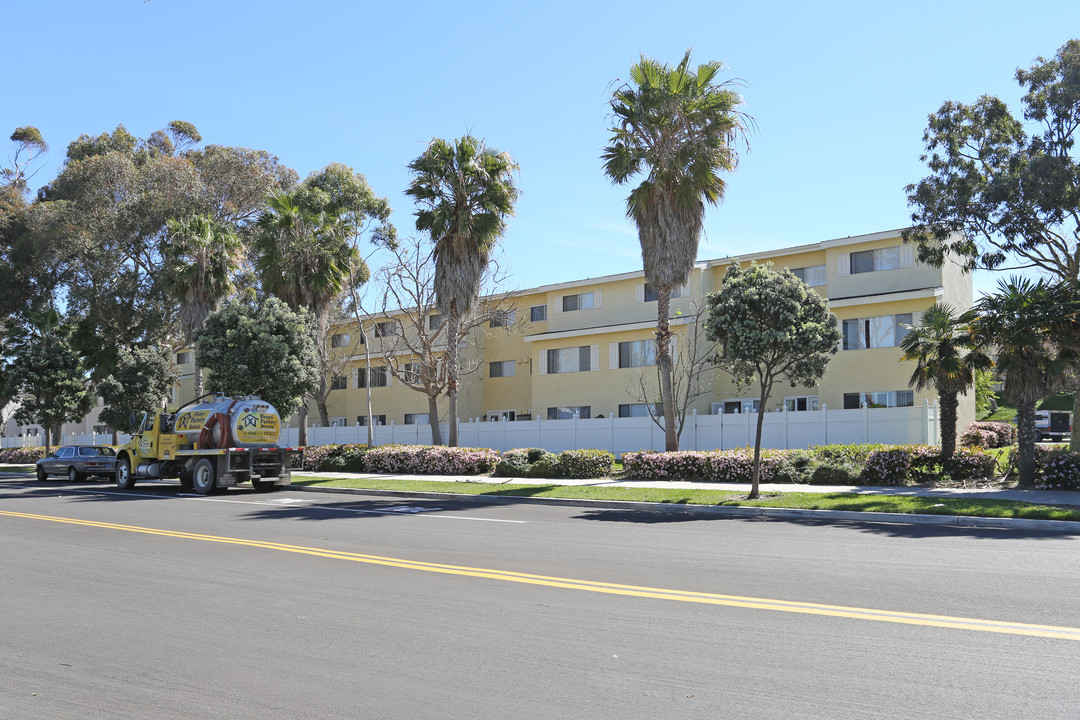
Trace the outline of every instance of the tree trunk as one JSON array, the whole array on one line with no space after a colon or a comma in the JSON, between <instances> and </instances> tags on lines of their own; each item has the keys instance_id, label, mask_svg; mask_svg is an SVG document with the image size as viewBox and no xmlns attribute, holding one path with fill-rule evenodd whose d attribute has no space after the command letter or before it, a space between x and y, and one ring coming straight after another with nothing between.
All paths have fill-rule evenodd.
<instances>
[{"instance_id":1,"label":"tree trunk","mask_svg":"<svg viewBox=\"0 0 1080 720\"><path fill-rule=\"evenodd\" d=\"M368 447L374 447L374 427L372 407L372 398L370 376L371 359L370 354L370 345L361 321L358 325L365 348L365 367L363 371L365 374L366 404L367 420L367 443Z\"/></svg>"},{"instance_id":2,"label":"tree trunk","mask_svg":"<svg viewBox=\"0 0 1080 720\"><path fill-rule=\"evenodd\" d=\"M1074 401L1072 411L1071 426L1070 451L1075 452L1080 451L1080 424L1077 423L1077 419L1080 419L1080 387L1074 392Z\"/></svg>"},{"instance_id":3,"label":"tree trunk","mask_svg":"<svg viewBox=\"0 0 1080 720\"><path fill-rule=\"evenodd\" d=\"M671 287L662 285L657 287L658 322L656 335L657 347L657 363L659 367L660 385L665 435L665 451L678 451L679 441L676 429L673 389L673 364L670 352L670 324L669 320Z\"/></svg>"},{"instance_id":4,"label":"tree trunk","mask_svg":"<svg viewBox=\"0 0 1080 720\"><path fill-rule=\"evenodd\" d=\"M939 393L940 428L941 438L941 455L943 460L947 461L953 457L956 446L956 433L958 402L957 393Z\"/></svg>"},{"instance_id":5,"label":"tree trunk","mask_svg":"<svg viewBox=\"0 0 1080 720\"><path fill-rule=\"evenodd\" d=\"M439 420L438 397L429 395L428 397L429 419L432 435L432 443L437 446L443 444Z\"/></svg>"},{"instance_id":6,"label":"tree trunk","mask_svg":"<svg viewBox=\"0 0 1080 720\"><path fill-rule=\"evenodd\" d=\"M52 444L52 428L48 424L44 424L45 438L45 454L46 458L50 453Z\"/></svg>"},{"instance_id":7,"label":"tree trunk","mask_svg":"<svg viewBox=\"0 0 1080 720\"><path fill-rule=\"evenodd\" d=\"M307 425L308 413L307 401L305 397L298 412L298 424L299 428L298 435L298 446L303 447L307 446L308 440L308 429Z\"/></svg>"},{"instance_id":8,"label":"tree trunk","mask_svg":"<svg viewBox=\"0 0 1080 720\"><path fill-rule=\"evenodd\" d=\"M460 323L456 302L452 302L447 321L447 355L448 387L447 391L449 410L449 416L448 447L458 447L457 409L458 387L458 338Z\"/></svg>"},{"instance_id":9,"label":"tree trunk","mask_svg":"<svg viewBox=\"0 0 1080 720\"><path fill-rule=\"evenodd\" d=\"M759 401L756 425L756 430L752 477L752 487L747 499L758 499L759 493L761 441L765 409L769 394L767 386L763 380Z\"/></svg>"},{"instance_id":10,"label":"tree trunk","mask_svg":"<svg viewBox=\"0 0 1080 720\"><path fill-rule=\"evenodd\" d=\"M1035 426L1035 406L1036 402L1033 398L1017 401L1018 441L1018 448L1017 453L1018 459L1019 481L1018 486L1024 488L1034 488L1035 476L1035 447L1038 436Z\"/></svg>"}]
</instances>

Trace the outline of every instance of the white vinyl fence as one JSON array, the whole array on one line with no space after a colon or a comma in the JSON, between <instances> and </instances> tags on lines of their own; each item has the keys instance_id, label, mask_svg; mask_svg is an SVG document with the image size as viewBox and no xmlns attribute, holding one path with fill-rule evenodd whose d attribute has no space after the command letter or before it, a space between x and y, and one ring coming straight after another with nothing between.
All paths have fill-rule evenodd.
<instances>
[{"instance_id":1,"label":"white vinyl fence","mask_svg":"<svg viewBox=\"0 0 1080 720\"><path fill-rule=\"evenodd\" d=\"M922 406L833 410L826 407L813 411L765 413L761 447L766 448L805 448L816 445L874 443L897 444L935 444L939 442L938 407L925 402ZM556 453L569 449L605 449L617 454L645 449L664 450L664 432L649 417L633 418L608 418L485 422L478 420L459 423L459 446L491 448L500 451L525 447L540 447ZM729 449L754 445L757 413L713 415L695 415L689 416L680 438L680 450ZM375 444L432 444L431 427L425 424L391 425L375 427ZM343 427L310 427L307 442L311 445L367 443L367 428L360 426ZM56 444L111 444L111 434L87 435L65 435ZM3 448L43 445L44 435L0 439ZM278 442L292 448L298 444L298 428L286 428ZM448 434L448 425L442 424L444 442ZM121 433L120 444L126 443L130 436Z\"/></svg>"}]
</instances>

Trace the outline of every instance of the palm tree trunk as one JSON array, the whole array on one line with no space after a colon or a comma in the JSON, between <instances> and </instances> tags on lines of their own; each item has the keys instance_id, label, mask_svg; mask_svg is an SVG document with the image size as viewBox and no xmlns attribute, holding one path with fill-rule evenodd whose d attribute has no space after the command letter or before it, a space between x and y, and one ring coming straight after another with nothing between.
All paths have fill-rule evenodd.
<instances>
[{"instance_id":1,"label":"palm tree trunk","mask_svg":"<svg viewBox=\"0 0 1080 720\"><path fill-rule=\"evenodd\" d=\"M457 409L458 389L458 336L460 324L456 301L453 301L447 320L448 338L447 353L448 387L447 391L449 411L448 447L458 447Z\"/></svg>"},{"instance_id":2,"label":"palm tree trunk","mask_svg":"<svg viewBox=\"0 0 1080 720\"><path fill-rule=\"evenodd\" d=\"M676 428L673 389L673 364L670 352L670 324L669 320L670 304L670 286L661 285L657 288L658 322L656 335L657 343L657 362L659 369L665 436L665 447L667 451L676 451L680 448Z\"/></svg>"},{"instance_id":3,"label":"palm tree trunk","mask_svg":"<svg viewBox=\"0 0 1080 720\"><path fill-rule=\"evenodd\" d=\"M1035 446L1037 438L1037 432L1035 428L1035 399L1025 399L1017 401L1018 440L1018 454L1019 487L1028 488L1034 487L1035 477Z\"/></svg>"},{"instance_id":4,"label":"palm tree trunk","mask_svg":"<svg viewBox=\"0 0 1080 720\"><path fill-rule=\"evenodd\" d=\"M443 444L439 419L438 398L435 396L428 395L429 421L431 428L433 445L439 446Z\"/></svg>"},{"instance_id":5,"label":"palm tree trunk","mask_svg":"<svg viewBox=\"0 0 1080 720\"><path fill-rule=\"evenodd\" d=\"M1080 425L1077 421L1080 417L1080 387L1074 393L1074 401L1072 411L1070 447L1070 451L1075 452L1080 452ZM1076 371L1080 372L1080 368Z\"/></svg>"},{"instance_id":6,"label":"palm tree trunk","mask_svg":"<svg viewBox=\"0 0 1080 720\"><path fill-rule=\"evenodd\" d=\"M953 457L956 445L956 432L958 401L957 393L939 393L940 426L941 438L941 455L943 460L947 461Z\"/></svg>"}]
</instances>

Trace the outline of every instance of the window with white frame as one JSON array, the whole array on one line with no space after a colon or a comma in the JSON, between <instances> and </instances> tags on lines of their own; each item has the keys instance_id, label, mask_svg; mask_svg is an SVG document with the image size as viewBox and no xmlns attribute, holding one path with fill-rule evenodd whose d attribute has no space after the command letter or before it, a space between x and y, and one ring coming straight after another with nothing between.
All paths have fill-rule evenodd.
<instances>
[{"instance_id":1,"label":"window with white frame","mask_svg":"<svg viewBox=\"0 0 1080 720\"><path fill-rule=\"evenodd\" d=\"M429 316L428 319L428 329L431 331L435 331L439 329L442 325L444 320L442 315L437 313Z\"/></svg>"},{"instance_id":2,"label":"window with white frame","mask_svg":"<svg viewBox=\"0 0 1080 720\"><path fill-rule=\"evenodd\" d=\"M376 415L371 415L374 426L386 426L386 415L382 414ZM368 424L368 416L364 415L357 416L357 425L365 428Z\"/></svg>"},{"instance_id":3,"label":"window with white frame","mask_svg":"<svg viewBox=\"0 0 1080 720\"><path fill-rule=\"evenodd\" d=\"M644 367L656 365L656 345L655 340L648 340L628 341L618 343L618 368Z\"/></svg>"},{"instance_id":4,"label":"window with white frame","mask_svg":"<svg viewBox=\"0 0 1080 720\"><path fill-rule=\"evenodd\" d=\"M414 384L418 384L420 381L420 375L421 367L420 363L405 363L401 368L401 373L403 382Z\"/></svg>"},{"instance_id":5,"label":"window with white frame","mask_svg":"<svg viewBox=\"0 0 1080 720\"><path fill-rule=\"evenodd\" d=\"M649 282L638 286L638 293L639 295L638 302L655 302L658 298L655 288ZM672 288L669 297L671 299L685 298L689 296L689 286L685 284L680 286Z\"/></svg>"},{"instance_id":6,"label":"window with white frame","mask_svg":"<svg viewBox=\"0 0 1080 720\"><path fill-rule=\"evenodd\" d=\"M838 258L839 262L838 272L840 276L910 267L914 266L914 248L910 243L897 246L839 254Z\"/></svg>"},{"instance_id":7,"label":"window with white frame","mask_svg":"<svg viewBox=\"0 0 1080 720\"><path fill-rule=\"evenodd\" d=\"M591 406L561 406L557 407L547 407L547 416L549 420L578 418L587 419L591 417Z\"/></svg>"},{"instance_id":8,"label":"window with white frame","mask_svg":"<svg viewBox=\"0 0 1080 720\"><path fill-rule=\"evenodd\" d=\"M100 434L108 434L109 432L107 425L93 425L93 434L97 435Z\"/></svg>"},{"instance_id":9,"label":"window with white frame","mask_svg":"<svg viewBox=\"0 0 1080 720\"><path fill-rule=\"evenodd\" d=\"M791 268L791 273L810 286L821 286L826 285L827 281L826 276L826 265Z\"/></svg>"},{"instance_id":10,"label":"window with white frame","mask_svg":"<svg viewBox=\"0 0 1080 720\"><path fill-rule=\"evenodd\" d=\"M546 304L543 305L530 306L530 322L537 322L546 321L547 317L547 307Z\"/></svg>"},{"instance_id":11,"label":"window with white frame","mask_svg":"<svg viewBox=\"0 0 1080 720\"><path fill-rule=\"evenodd\" d=\"M581 346L568 348L546 350L546 373L551 374L568 373L588 371L592 369L591 355L592 356L591 346Z\"/></svg>"},{"instance_id":12,"label":"window with white frame","mask_svg":"<svg viewBox=\"0 0 1080 720\"><path fill-rule=\"evenodd\" d=\"M370 368L357 368L357 388L368 388L370 378L370 387L384 387L388 386L389 375L387 366L374 366Z\"/></svg>"},{"instance_id":13,"label":"window with white frame","mask_svg":"<svg viewBox=\"0 0 1080 720\"><path fill-rule=\"evenodd\" d=\"M348 389L348 381L346 376L339 375L332 377L330 385L330 390L343 390Z\"/></svg>"},{"instance_id":14,"label":"window with white frame","mask_svg":"<svg viewBox=\"0 0 1080 720\"><path fill-rule=\"evenodd\" d=\"M914 403L913 390L896 391L865 392L859 393L845 393L843 397L844 401L844 409L857 409L865 405L872 408L895 407L912 407Z\"/></svg>"},{"instance_id":15,"label":"window with white frame","mask_svg":"<svg viewBox=\"0 0 1080 720\"><path fill-rule=\"evenodd\" d=\"M404 424L409 425L429 424L429 413L406 413L404 416Z\"/></svg>"},{"instance_id":16,"label":"window with white frame","mask_svg":"<svg viewBox=\"0 0 1080 720\"><path fill-rule=\"evenodd\" d=\"M753 412L757 412L759 405L759 399L734 399L720 402L714 402L712 405L713 414L735 414Z\"/></svg>"},{"instance_id":17,"label":"window with white frame","mask_svg":"<svg viewBox=\"0 0 1080 720\"><path fill-rule=\"evenodd\" d=\"M843 338L843 349L848 350L899 346L911 328L913 319L913 313L898 314L868 318L849 319L842 322Z\"/></svg>"},{"instance_id":18,"label":"window with white frame","mask_svg":"<svg viewBox=\"0 0 1080 720\"><path fill-rule=\"evenodd\" d=\"M784 406L785 410L790 412L799 411L810 411L819 409L818 396L789 396L784 398Z\"/></svg>"},{"instance_id":19,"label":"window with white frame","mask_svg":"<svg viewBox=\"0 0 1080 720\"><path fill-rule=\"evenodd\" d=\"M347 418L343 417L333 417L328 419L330 422L329 427L348 427Z\"/></svg>"},{"instance_id":20,"label":"window with white frame","mask_svg":"<svg viewBox=\"0 0 1080 720\"><path fill-rule=\"evenodd\" d=\"M596 293L592 292L588 292L570 295L566 295L562 297L562 312L568 312L589 309L593 309L595 306Z\"/></svg>"},{"instance_id":21,"label":"window with white frame","mask_svg":"<svg viewBox=\"0 0 1080 720\"><path fill-rule=\"evenodd\" d=\"M618 415L620 418L629 417L650 417L649 405L645 403L630 403L628 404L619 404L618 409ZM653 404L653 412L658 415L663 413L659 403Z\"/></svg>"},{"instance_id":22,"label":"window with white frame","mask_svg":"<svg viewBox=\"0 0 1080 720\"><path fill-rule=\"evenodd\" d=\"M179 365L191 364L192 360L192 353L189 351L185 351L176 354L176 363Z\"/></svg>"},{"instance_id":23,"label":"window with white frame","mask_svg":"<svg viewBox=\"0 0 1080 720\"><path fill-rule=\"evenodd\" d=\"M492 422L499 421L516 421L516 410L497 410L495 411L486 411L485 416L486 421Z\"/></svg>"},{"instance_id":24,"label":"window with white frame","mask_svg":"<svg viewBox=\"0 0 1080 720\"><path fill-rule=\"evenodd\" d=\"M375 337L388 337L398 335L400 334L400 324L395 320L391 320L389 321L383 321L375 324Z\"/></svg>"},{"instance_id":25,"label":"window with white frame","mask_svg":"<svg viewBox=\"0 0 1080 720\"><path fill-rule=\"evenodd\" d=\"M347 333L336 333L331 336L331 347L335 348L348 346L350 342L350 335Z\"/></svg>"},{"instance_id":26,"label":"window with white frame","mask_svg":"<svg viewBox=\"0 0 1080 720\"><path fill-rule=\"evenodd\" d=\"M516 364L514 360L508 360L504 361L490 362L489 374L490 378L511 377L515 376L515 366Z\"/></svg>"},{"instance_id":27,"label":"window with white frame","mask_svg":"<svg viewBox=\"0 0 1080 720\"><path fill-rule=\"evenodd\" d=\"M516 311L512 309L507 310L500 310L495 312L489 321L489 327L507 327L513 324L516 318Z\"/></svg>"}]
</instances>

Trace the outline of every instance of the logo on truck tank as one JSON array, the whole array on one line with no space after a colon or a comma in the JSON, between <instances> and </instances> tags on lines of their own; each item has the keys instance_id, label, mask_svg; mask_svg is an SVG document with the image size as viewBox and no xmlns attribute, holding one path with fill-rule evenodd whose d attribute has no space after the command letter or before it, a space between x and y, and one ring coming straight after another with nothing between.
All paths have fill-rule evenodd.
<instances>
[{"instance_id":1,"label":"logo on truck tank","mask_svg":"<svg viewBox=\"0 0 1080 720\"><path fill-rule=\"evenodd\" d=\"M277 441L279 434L279 416L274 413L245 412L238 416L236 426L237 439L243 443L273 443Z\"/></svg>"},{"instance_id":2,"label":"logo on truck tank","mask_svg":"<svg viewBox=\"0 0 1080 720\"><path fill-rule=\"evenodd\" d=\"M175 431L180 432L202 429L209 414L209 409L205 410L199 410L183 413L178 417L176 422Z\"/></svg>"}]
</instances>

